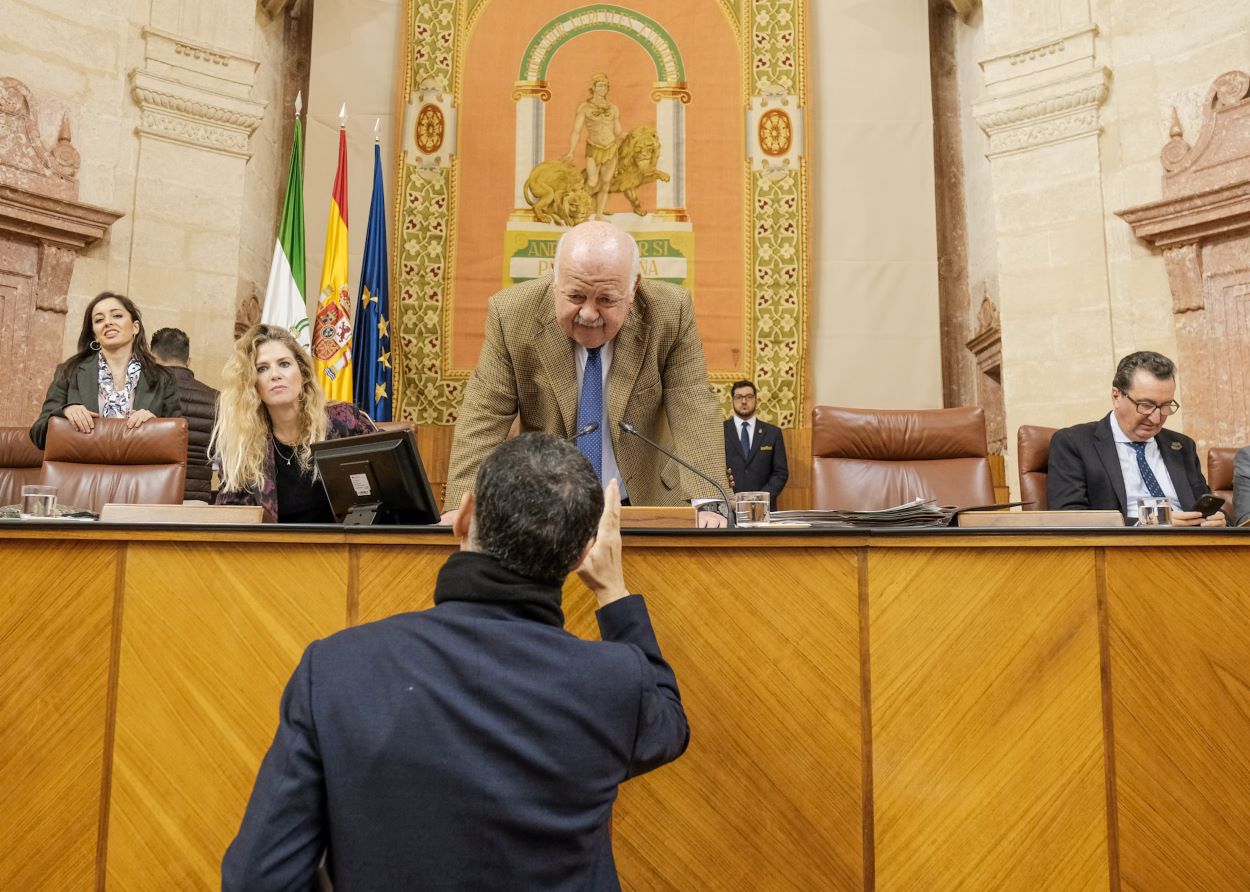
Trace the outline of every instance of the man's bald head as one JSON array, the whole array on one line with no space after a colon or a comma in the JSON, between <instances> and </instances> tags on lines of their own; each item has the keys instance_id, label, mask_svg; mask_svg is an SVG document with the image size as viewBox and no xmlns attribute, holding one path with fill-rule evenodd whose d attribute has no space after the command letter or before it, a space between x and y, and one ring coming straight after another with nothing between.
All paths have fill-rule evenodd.
<instances>
[{"instance_id":1,"label":"man's bald head","mask_svg":"<svg viewBox=\"0 0 1250 892\"><path fill-rule=\"evenodd\" d=\"M640 277L640 261L637 243L629 234L612 224L600 221L589 221L571 229L561 238L556 251L553 288L556 318L563 331L576 342L588 348L600 347L614 338L627 318Z\"/></svg>"}]
</instances>

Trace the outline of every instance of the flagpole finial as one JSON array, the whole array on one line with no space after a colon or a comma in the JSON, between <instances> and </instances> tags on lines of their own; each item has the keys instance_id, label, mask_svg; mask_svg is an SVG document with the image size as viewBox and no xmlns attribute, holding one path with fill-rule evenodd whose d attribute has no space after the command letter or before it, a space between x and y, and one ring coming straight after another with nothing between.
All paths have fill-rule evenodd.
<instances>
[{"instance_id":1,"label":"flagpole finial","mask_svg":"<svg viewBox=\"0 0 1250 892\"><path fill-rule=\"evenodd\" d=\"M347 120L347 109L345 101L341 107L339 114L340 127L345 128Z\"/></svg>"},{"instance_id":2,"label":"flagpole finial","mask_svg":"<svg viewBox=\"0 0 1250 892\"><path fill-rule=\"evenodd\" d=\"M302 90L297 93L297 96L294 103L295 115L298 119L302 111Z\"/></svg>"},{"instance_id":3,"label":"flagpole finial","mask_svg":"<svg viewBox=\"0 0 1250 892\"><path fill-rule=\"evenodd\" d=\"M373 128L373 132L375 140L375 143L380 141L380 132L381 126L380 117L375 119L375 123Z\"/></svg>"}]
</instances>

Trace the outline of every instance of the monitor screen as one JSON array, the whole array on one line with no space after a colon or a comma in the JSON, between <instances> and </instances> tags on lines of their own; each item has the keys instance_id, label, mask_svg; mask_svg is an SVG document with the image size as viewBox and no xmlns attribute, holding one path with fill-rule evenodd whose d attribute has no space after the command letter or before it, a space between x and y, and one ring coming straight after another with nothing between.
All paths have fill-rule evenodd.
<instances>
[{"instance_id":1,"label":"monitor screen","mask_svg":"<svg viewBox=\"0 0 1250 892\"><path fill-rule=\"evenodd\" d=\"M337 521L347 524L389 524L422 525L438 523L440 514L423 467L412 430L395 430L325 441L312 445L313 458Z\"/></svg>"}]
</instances>

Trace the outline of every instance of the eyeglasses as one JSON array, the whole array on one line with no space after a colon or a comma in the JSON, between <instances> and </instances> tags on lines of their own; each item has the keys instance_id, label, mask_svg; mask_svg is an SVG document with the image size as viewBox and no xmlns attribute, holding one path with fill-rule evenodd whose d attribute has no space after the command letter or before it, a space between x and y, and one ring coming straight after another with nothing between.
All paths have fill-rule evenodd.
<instances>
[{"instance_id":1,"label":"eyeglasses","mask_svg":"<svg viewBox=\"0 0 1250 892\"><path fill-rule=\"evenodd\" d=\"M1133 398L1126 392L1122 392L1121 395L1130 402L1133 403L1138 413L1144 416L1148 416L1154 413L1157 409L1163 417L1171 416L1179 410L1180 405L1174 400L1162 404L1158 404L1147 400L1138 400Z\"/></svg>"}]
</instances>

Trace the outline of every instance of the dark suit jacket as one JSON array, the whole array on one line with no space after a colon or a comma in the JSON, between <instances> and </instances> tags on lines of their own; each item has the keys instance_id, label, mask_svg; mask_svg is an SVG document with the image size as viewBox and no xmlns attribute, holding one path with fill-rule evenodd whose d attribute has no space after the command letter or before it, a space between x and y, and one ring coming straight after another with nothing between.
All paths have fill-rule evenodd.
<instances>
[{"instance_id":1,"label":"dark suit jacket","mask_svg":"<svg viewBox=\"0 0 1250 892\"><path fill-rule=\"evenodd\" d=\"M63 416L66 406L81 405L93 412L99 412L98 355L94 354L81 361L67 382L62 380L58 366L48 391L39 417L30 428L31 439L39 449L45 448L48 422L52 415ZM134 410L145 409L162 418L182 417L182 409L173 375L150 376L141 371L136 387L133 405Z\"/></svg>"},{"instance_id":2,"label":"dark suit jacket","mask_svg":"<svg viewBox=\"0 0 1250 892\"><path fill-rule=\"evenodd\" d=\"M615 457L633 505L677 505L696 497L716 497L713 488L639 439L621 431L617 423L623 419L660 442L714 480L724 480L723 454L714 434L722 414L710 386L691 296L685 289L661 281L644 279L637 289L630 312L613 341L613 356L607 382L607 415ZM455 428L444 499L444 510L458 509L462 494L471 488L481 461L504 440L518 414L521 432L541 431L567 437L576 431L578 392L574 344L556 322L551 275L502 290L489 300L484 343L468 384Z\"/></svg>"},{"instance_id":3,"label":"dark suit jacket","mask_svg":"<svg viewBox=\"0 0 1250 892\"><path fill-rule=\"evenodd\" d=\"M775 509L777 499L788 478L788 468L784 440L780 429L757 418L749 455L744 458L738 433L737 417L733 416L724 422L724 439L726 464L733 481L734 492L755 491L767 491L770 495L771 509Z\"/></svg>"},{"instance_id":4,"label":"dark suit jacket","mask_svg":"<svg viewBox=\"0 0 1250 892\"><path fill-rule=\"evenodd\" d=\"M1234 483L1233 506L1237 513L1234 523L1239 525L1250 519L1250 446L1239 449L1235 456L1234 465Z\"/></svg>"},{"instance_id":5,"label":"dark suit jacket","mask_svg":"<svg viewBox=\"0 0 1250 892\"><path fill-rule=\"evenodd\" d=\"M1051 440L1047 476L1047 496L1049 510L1082 509L1118 510L1127 516L1126 488L1108 416L1099 421L1082 424L1057 431ZM1202 474L1195 442L1182 434L1163 429L1155 437L1183 510L1191 510L1197 499L1211 490Z\"/></svg>"},{"instance_id":6,"label":"dark suit jacket","mask_svg":"<svg viewBox=\"0 0 1250 892\"><path fill-rule=\"evenodd\" d=\"M166 366L167 370L174 376L178 394L188 426L188 458L186 479L185 498L211 501L211 464L208 454L208 448L215 419L218 391L198 380L190 369L176 366Z\"/></svg>"},{"instance_id":7,"label":"dark suit jacket","mask_svg":"<svg viewBox=\"0 0 1250 892\"><path fill-rule=\"evenodd\" d=\"M324 848L336 892L419 890L590 892L620 889L611 848L611 814L619 783L678 757L690 735L672 671L660 654L642 597L633 595L607 605L597 615L603 641L582 641L557 626L525 615L521 604L455 601L344 631L308 647L282 698L277 736L261 767L242 825L223 862L223 892L309 889Z\"/></svg>"}]
</instances>

